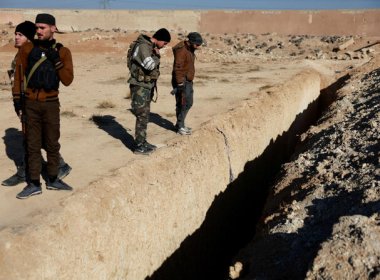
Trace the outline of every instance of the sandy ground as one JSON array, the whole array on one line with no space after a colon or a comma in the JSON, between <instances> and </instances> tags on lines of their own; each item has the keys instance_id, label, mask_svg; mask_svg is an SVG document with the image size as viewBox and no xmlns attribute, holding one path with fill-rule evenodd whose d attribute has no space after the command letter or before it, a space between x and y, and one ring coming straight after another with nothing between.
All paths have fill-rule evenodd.
<instances>
[{"instance_id":1,"label":"sandy ground","mask_svg":"<svg viewBox=\"0 0 380 280\"><path fill-rule=\"evenodd\" d=\"M35 213L59 206L59 202L66 196L75 195L75 191L85 187L91 182L105 176L112 175L113 170L133 163L138 156L133 154L133 143L135 119L130 110L129 90L126 82L128 75L125 58L129 43L138 36L138 32L125 32L118 30L106 30L97 29L84 32L57 34L57 39L71 49L73 55L75 78L73 84L66 88L62 86L60 95L61 107L61 154L73 169L65 181L74 187L74 191L70 193L43 190L43 194L24 200L15 199L16 195L26 184L21 184L15 187L0 187L0 229L12 225L28 222ZM275 84L281 83L303 69L311 67L317 69L331 82L349 69L368 61L370 53L365 53L356 59L344 54L337 54L332 52L333 47L349 39L344 37L338 38L328 37L332 40L327 41L320 37L301 36L297 37L268 34L257 36L247 34L229 35L203 34L208 44L198 53L196 64L195 96L194 105L188 116L187 124L195 130L214 116L232 109L240 102ZM15 161L20 160L21 139L20 124L13 110L9 82L5 73L15 53L12 40L14 27L9 25L1 25L0 64L0 100L2 104L0 129L3 133L0 151L0 177L2 181L16 172ZM151 105L151 119L148 129L148 141L164 148L167 141L176 137L181 137L174 132L175 110L174 98L170 94L170 76L172 64L171 47L182 38L184 34L172 34L173 40L167 49L162 50L161 70L162 74L158 84L158 102ZM352 50L376 39L358 37ZM95 116L98 122L91 120Z\"/></svg>"}]
</instances>

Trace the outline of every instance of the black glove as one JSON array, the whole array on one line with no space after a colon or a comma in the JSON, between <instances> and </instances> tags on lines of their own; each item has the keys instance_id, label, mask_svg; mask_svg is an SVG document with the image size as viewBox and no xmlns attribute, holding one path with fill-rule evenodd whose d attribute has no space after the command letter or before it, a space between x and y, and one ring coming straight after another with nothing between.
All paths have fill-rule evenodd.
<instances>
[{"instance_id":1,"label":"black glove","mask_svg":"<svg viewBox=\"0 0 380 280\"><path fill-rule=\"evenodd\" d=\"M50 60L53 64L55 66L56 70L58 70L63 67L63 64L60 58L59 53L56 49L49 49L49 50L45 52L45 54L48 60Z\"/></svg>"},{"instance_id":2,"label":"black glove","mask_svg":"<svg viewBox=\"0 0 380 280\"><path fill-rule=\"evenodd\" d=\"M18 98L17 100L15 99L13 100L14 106L14 108L17 115L20 115L20 111L22 110L21 102Z\"/></svg>"}]
</instances>

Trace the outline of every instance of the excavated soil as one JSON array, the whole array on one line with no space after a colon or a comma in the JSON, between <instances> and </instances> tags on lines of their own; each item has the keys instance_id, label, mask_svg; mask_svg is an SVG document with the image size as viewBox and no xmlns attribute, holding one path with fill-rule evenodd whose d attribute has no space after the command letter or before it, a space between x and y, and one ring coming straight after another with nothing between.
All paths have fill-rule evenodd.
<instances>
[{"instance_id":1,"label":"excavated soil","mask_svg":"<svg viewBox=\"0 0 380 280\"><path fill-rule=\"evenodd\" d=\"M302 136L303 141L288 163L284 164L267 200L261 223L257 226L257 233L253 241L241 252L232 266L230 275L232 279L380 279L380 247L378 241L380 237L380 170L379 166L380 146L379 140L380 108L380 60L377 58L351 72L342 89L337 92L337 99L323 114L316 124ZM240 269L242 264L241 277L237 277L235 266Z\"/></svg>"}]
</instances>

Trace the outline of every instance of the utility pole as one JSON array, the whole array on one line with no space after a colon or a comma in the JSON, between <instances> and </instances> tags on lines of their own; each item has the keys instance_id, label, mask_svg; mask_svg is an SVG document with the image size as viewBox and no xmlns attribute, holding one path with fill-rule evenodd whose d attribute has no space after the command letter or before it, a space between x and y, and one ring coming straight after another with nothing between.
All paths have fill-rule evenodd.
<instances>
[{"instance_id":1,"label":"utility pole","mask_svg":"<svg viewBox=\"0 0 380 280\"><path fill-rule=\"evenodd\" d=\"M110 7L110 0L101 0L100 3L102 9L106 9Z\"/></svg>"}]
</instances>

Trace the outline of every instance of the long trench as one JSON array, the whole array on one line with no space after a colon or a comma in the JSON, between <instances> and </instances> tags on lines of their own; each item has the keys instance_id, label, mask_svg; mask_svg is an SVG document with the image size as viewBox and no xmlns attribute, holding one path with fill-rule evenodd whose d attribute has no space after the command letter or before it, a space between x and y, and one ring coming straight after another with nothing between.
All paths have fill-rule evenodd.
<instances>
[{"instance_id":1,"label":"long trench","mask_svg":"<svg viewBox=\"0 0 380 280\"><path fill-rule=\"evenodd\" d=\"M86 188L63 201L60 208L53 209L47 213L37 213L35 217L40 223L4 229L0 233L0 279L94 279L124 279L129 280L150 279L228 279L227 269L234 255L254 237L256 225L260 218L267 194L282 163L287 161L299 141L299 135L313 123L333 99L335 90L344 82L344 77L332 85L321 90L320 74L314 71L305 71L284 84L262 93L226 114L215 117L190 137L168 143L168 147L159 150L147 160L136 160L131 165L121 168L110 178L104 178L91 184Z\"/></svg>"},{"instance_id":2,"label":"long trench","mask_svg":"<svg viewBox=\"0 0 380 280\"><path fill-rule=\"evenodd\" d=\"M226 187L226 191L216 197L208 211L205 220L199 228L182 242L180 247L150 276L146 276L145 280L179 279L184 280L205 279L224 280L229 279L228 269L233 257L255 237L256 227L261 217L268 193L279 174L281 165L289 161L295 149L300 143L299 136L318 120L321 114L336 99L336 92L350 76L345 75L332 84L320 91L320 96L313 102L302 113L298 114L288 130L271 142L260 156L254 160L246 163L243 172ZM227 137L225 137L227 154L229 150Z\"/></svg>"}]
</instances>

